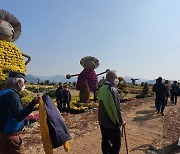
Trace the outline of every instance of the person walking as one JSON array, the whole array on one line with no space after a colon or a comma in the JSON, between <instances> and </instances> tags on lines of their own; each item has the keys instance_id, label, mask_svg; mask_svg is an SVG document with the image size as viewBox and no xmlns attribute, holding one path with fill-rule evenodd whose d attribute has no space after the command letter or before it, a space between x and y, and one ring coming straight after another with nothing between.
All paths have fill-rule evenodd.
<instances>
[{"instance_id":1,"label":"person walking","mask_svg":"<svg viewBox=\"0 0 180 154\"><path fill-rule=\"evenodd\" d=\"M155 106L157 112L158 110L158 104L156 98L155 99ZM156 79L156 82L153 87L157 84L158 79Z\"/></svg>"},{"instance_id":2,"label":"person walking","mask_svg":"<svg viewBox=\"0 0 180 154\"><path fill-rule=\"evenodd\" d=\"M25 148L22 141L21 134L22 130L24 126L23 121L33 110L35 105L39 102L39 97L35 97L28 105L26 108L23 108L20 98L19 93L25 89L25 83L26 79L24 74L19 72L10 72L6 83L6 88L0 91L0 154L24 154L25 152Z\"/></svg>"},{"instance_id":3,"label":"person walking","mask_svg":"<svg viewBox=\"0 0 180 154\"><path fill-rule=\"evenodd\" d=\"M122 126L124 127L126 123L125 122L122 117L121 113L120 104L120 97L118 92L115 87L116 86L118 85L118 81L119 81L115 72L113 71L109 71L106 75L106 82L98 91L98 98L99 102L98 113L98 119L100 127L101 132L102 140L101 146L103 154L119 154L119 153L121 146L121 132L120 127Z\"/></svg>"},{"instance_id":4,"label":"person walking","mask_svg":"<svg viewBox=\"0 0 180 154\"><path fill-rule=\"evenodd\" d=\"M169 81L167 80L165 80L164 83L165 86L169 94L170 94L170 92L171 86ZM168 97L166 97L166 107L168 102Z\"/></svg>"},{"instance_id":5,"label":"person walking","mask_svg":"<svg viewBox=\"0 0 180 154\"><path fill-rule=\"evenodd\" d=\"M171 97L171 102L176 105L177 103L177 95L179 91L179 86L177 85L177 81L173 81L173 84L171 86L171 91L170 89Z\"/></svg>"},{"instance_id":6,"label":"person walking","mask_svg":"<svg viewBox=\"0 0 180 154\"><path fill-rule=\"evenodd\" d=\"M158 111L157 113L161 113L163 117L164 115L164 111L166 103L166 97L169 97L169 94L165 86L162 82L162 77L160 77L157 79L157 83L155 84L154 85L152 90L156 93L157 112Z\"/></svg>"},{"instance_id":7,"label":"person walking","mask_svg":"<svg viewBox=\"0 0 180 154\"><path fill-rule=\"evenodd\" d=\"M59 110L61 114L62 111L63 97L63 88L62 83L59 83L59 86L56 90L56 95L57 107Z\"/></svg>"},{"instance_id":8,"label":"person walking","mask_svg":"<svg viewBox=\"0 0 180 154\"><path fill-rule=\"evenodd\" d=\"M71 94L68 88L68 85L64 85L63 96L63 111L69 114L70 112L70 108ZM67 108L66 110L66 106L67 104Z\"/></svg>"}]
</instances>

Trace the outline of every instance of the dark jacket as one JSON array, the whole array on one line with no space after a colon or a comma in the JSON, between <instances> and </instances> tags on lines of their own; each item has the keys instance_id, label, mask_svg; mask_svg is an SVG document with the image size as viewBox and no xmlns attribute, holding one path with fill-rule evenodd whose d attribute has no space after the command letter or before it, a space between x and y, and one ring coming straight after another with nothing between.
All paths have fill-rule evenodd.
<instances>
[{"instance_id":1,"label":"dark jacket","mask_svg":"<svg viewBox=\"0 0 180 154\"><path fill-rule=\"evenodd\" d=\"M71 100L71 94L69 90L63 90L63 102L68 102L68 104Z\"/></svg>"},{"instance_id":2,"label":"dark jacket","mask_svg":"<svg viewBox=\"0 0 180 154\"><path fill-rule=\"evenodd\" d=\"M174 94L178 94L179 92L179 86L177 84L173 83L171 86L171 92Z\"/></svg>"},{"instance_id":3,"label":"dark jacket","mask_svg":"<svg viewBox=\"0 0 180 154\"><path fill-rule=\"evenodd\" d=\"M48 95L43 95L42 98L45 105L45 107L47 115L47 121L49 132L49 133L53 147L54 148L56 148L60 146L67 141L71 139L71 137L65 124L62 117L61 116L58 110L54 104L51 99Z\"/></svg>"},{"instance_id":4,"label":"dark jacket","mask_svg":"<svg viewBox=\"0 0 180 154\"><path fill-rule=\"evenodd\" d=\"M156 100L159 101L165 101L166 97L169 97L169 94L164 84L162 83L156 83L155 85L154 83L153 90L156 94Z\"/></svg>"},{"instance_id":5,"label":"dark jacket","mask_svg":"<svg viewBox=\"0 0 180 154\"><path fill-rule=\"evenodd\" d=\"M63 100L63 90L60 86L58 89L57 87L56 94L56 100L62 102Z\"/></svg>"},{"instance_id":6,"label":"dark jacket","mask_svg":"<svg viewBox=\"0 0 180 154\"><path fill-rule=\"evenodd\" d=\"M123 121L122 114L121 116L120 100L120 96L118 92L114 86L109 83L107 83L99 89L98 94L99 103L98 114L98 120L100 125L106 128L114 129L118 129L121 125Z\"/></svg>"}]
</instances>

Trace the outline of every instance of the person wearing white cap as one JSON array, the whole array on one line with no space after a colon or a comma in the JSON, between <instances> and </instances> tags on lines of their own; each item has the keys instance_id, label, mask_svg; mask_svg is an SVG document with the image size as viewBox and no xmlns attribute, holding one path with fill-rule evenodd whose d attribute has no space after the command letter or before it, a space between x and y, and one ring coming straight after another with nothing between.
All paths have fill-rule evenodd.
<instances>
[{"instance_id":1,"label":"person wearing white cap","mask_svg":"<svg viewBox=\"0 0 180 154\"><path fill-rule=\"evenodd\" d=\"M19 95L19 92L23 91L25 89L25 85L26 79L24 74L19 72L10 72L6 83L6 88L0 91L0 154L24 154L25 152L25 148L23 144L22 145L22 140L20 136L22 130L24 125L23 123L23 119L24 119L33 111L34 107L39 101L39 97L35 97L32 102L30 102L26 108L23 108Z\"/></svg>"}]
</instances>

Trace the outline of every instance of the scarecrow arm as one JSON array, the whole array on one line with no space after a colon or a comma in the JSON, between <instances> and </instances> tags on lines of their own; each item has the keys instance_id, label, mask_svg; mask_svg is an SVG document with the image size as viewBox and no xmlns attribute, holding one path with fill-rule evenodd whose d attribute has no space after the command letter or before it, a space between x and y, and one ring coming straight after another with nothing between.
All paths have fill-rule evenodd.
<instances>
[{"instance_id":1,"label":"scarecrow arm","mask_svg":"<svg viewBox=\"0 0 180 154\"><path fill-rule=\"evenodd\" d=\"M107 69L107 70L101 73L97 74L97 76L101 75L110 71L110 69Z\"/></svg>"},{"instance_id":2,"label":"scarecrow arm","mask_svg":"<svg viewBox=\"0 0 180 154\"><path fill-rule=\"evenodd\" d=\"M72 75L68 74L66 76L67 79L70 79L71 77L78 76L80 74L76 74Z\"/></svg>"},{"instance_id":3,"label":"scarecrow arm","mask_svg":"<svg viewBox=\"0 0 180 154\"><path fill-rule=\"evenodd\" d=\"M27 62L26 60L25 65L26 65L31 61L31 57L23 53L22 52L22 56L26 57L27 58Z\"/></svg>"}]
</instances>

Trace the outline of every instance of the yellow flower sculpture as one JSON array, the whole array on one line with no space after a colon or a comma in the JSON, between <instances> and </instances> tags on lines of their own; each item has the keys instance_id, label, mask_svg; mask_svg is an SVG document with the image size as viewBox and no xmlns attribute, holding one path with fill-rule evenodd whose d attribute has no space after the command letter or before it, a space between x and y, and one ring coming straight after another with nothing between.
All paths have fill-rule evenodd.
<instances>
[{"instance_id":1,"label":"yellow flower sculpture","mask_svg":"<svg viewBox=\"0 0 180 154\"><path fill-rule=\"evenodd\" d=\"M21 51L17 48L18 47L11 42L9 42L2 40L0 40L0 80L5 80L7 77L7 73L10 71L18 71L24 73L26 72L26 69L23 57Z\"/></svg>"},{"instance_id":2,"label":"yellow flower sculpture","mask_svg":"<svg viewBox=\"0 0 180 154\"><path fill-rule=\"evenodd\" d=\"M0 80L5 80L7 77L9 71L18 71L24 73L25 73L26 69L24 60L22 54L18 48L11 42L6 41L2 40L0 40Z\"/></svg>"},{"instance_id":3,"label":"yellow flower sculpture","mask_svg":"<svg viewBox=\"0 0 180 154\"><path fill-rule=\"evenodd\" d=\"M16 41L20 36L21 32L21 25L17 18L15 16L4 10L0 9L0 89L2 88L8 75L9 71L17 71L21 72L25 74L26 70L25 64L27 64L30 60L30 57L26 55L21 53L21 52L16 45L15 46L12 42ZM27 57L28 59L29 60L25 63L23 58L23 56Z\"/></svg>"}]
</instances>

